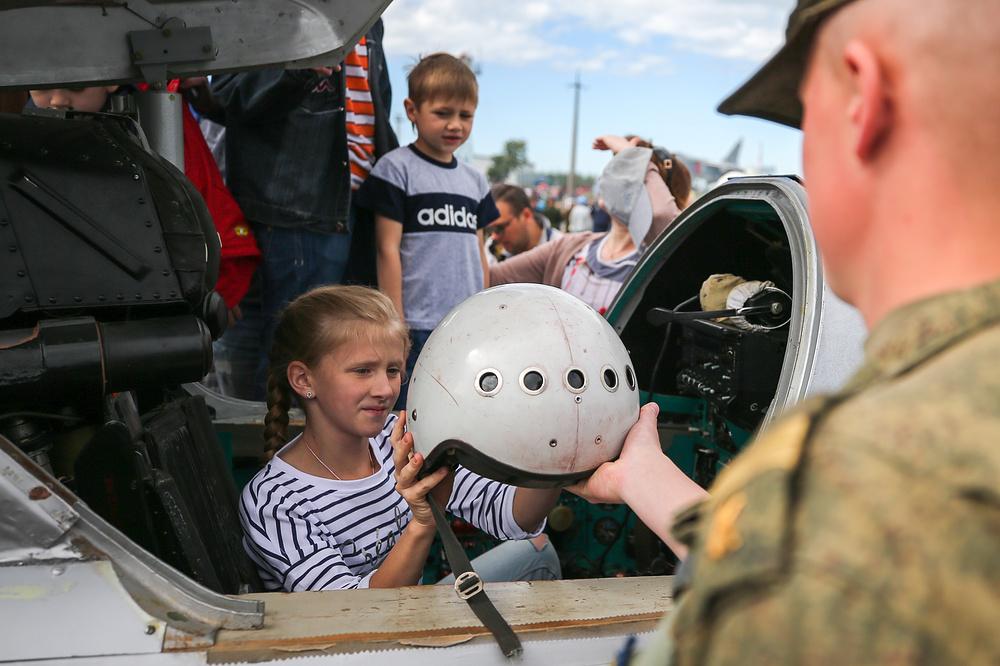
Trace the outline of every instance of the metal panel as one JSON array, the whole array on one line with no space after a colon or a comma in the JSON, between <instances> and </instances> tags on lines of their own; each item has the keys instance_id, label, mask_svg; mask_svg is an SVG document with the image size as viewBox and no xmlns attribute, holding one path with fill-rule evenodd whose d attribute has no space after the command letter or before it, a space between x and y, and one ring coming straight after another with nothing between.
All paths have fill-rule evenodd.
<instances>
[{"instance_id":1,"label":"metal panel","mask_svg":"<svg viewBox=\"0 0 1000 666\"><path fill-rule=\"evenodd\" d=\"M174 26L210 29L211 43L207 53L199 49L201 60L163 63L155 75L172 78L274 65L297 67L336 64L385 9L391 0L180 0L151 3L120 0L67 4L58 0L37 0L4 4L0 12L0 87L27 87L44 88L129 82L143 79L128 34L157 28L163 32ZM185 44L178 40L179 51L184 51Z\"/></svg>"},{"instance_id":2,"label":"metal panel","mask_svg":"<svg viewBox=\"0 0 1000 666\"><path fill-rule=\"evenodd\" d=\"M4 618L3 659L34 659L115 654L135 654L159 652L165 625L141 610L121 586L109 561L90 561L0 568L0 617Z\"/></svg>"}]
</instances>

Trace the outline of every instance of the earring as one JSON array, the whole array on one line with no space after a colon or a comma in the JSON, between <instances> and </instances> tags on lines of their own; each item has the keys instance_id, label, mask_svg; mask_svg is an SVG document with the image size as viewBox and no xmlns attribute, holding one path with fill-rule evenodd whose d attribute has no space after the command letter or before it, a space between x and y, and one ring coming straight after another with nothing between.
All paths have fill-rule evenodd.
<instances>
[{"instance_id":1,"label":"earring","mask_svg":"<svg viewBox=\"0 0 1000 666\"><path fill-rule=\"evenodd\" d=\"M316 396L315 395L312 390L307 390L305 396L308 399L312 399Z\"/></svg>"}]
</instances>

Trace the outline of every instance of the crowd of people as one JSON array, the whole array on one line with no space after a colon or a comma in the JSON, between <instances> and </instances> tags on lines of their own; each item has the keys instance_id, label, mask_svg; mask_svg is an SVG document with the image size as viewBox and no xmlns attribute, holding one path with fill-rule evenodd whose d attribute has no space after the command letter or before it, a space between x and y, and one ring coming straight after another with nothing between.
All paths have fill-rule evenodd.
<instances>
[{"instance_id":1,"label":"crowd of people","mask_svg":"<svg viewBox=\"0 0 1000 666\"><path fill-rule=\"evenodd\" d=\"M863 369L837 394L809 401L776 422L704 492L659 450L655 405L645 406L619 457L571 490L596 502L625 502L686 560L678 579L677 607L638 663L996 663L999 658L1000 517L1000 390L995 360L1000 356L1000 234L997 230L1000 124L988 110L996 107L995 65L1000 65L996 3L968 0L927 0L917 12L904 0L800 0L790 17L786 45L720 109L802 127L811 217L832 289L859 308L872 330ZM220 227L232 288L220 285L237 323L220 342L221 360L254 349L245 369L252 395L267 399L267 463L242 494L240 510L248 551L269 588L291 590L403 585L416 582L433 533L427 495L493 535L522 544L498 554L498 578L556 578L559 566L540 531L556 492L515 488L467 472L441 469L423 478L404 415L392 413L420 347L448 310L486 286L524 280L558 286L604 311L641 251L672 222L690 199L690 176L674 156L635 137L602 136L593 147L613 153L600 181L600 207L610 218L608 231L558 231L514 185L491 185L453 154L469 138L479 98L476 77L461 59L438 52L413 67L403 106L418 135L414 143L399 148L386 119L391 101L378 23L342 62L329 68L230 74L211 83L225 137L228 187L246 222L229 202L212 206L218 173L208 168L205 195ZM36 105L101 108L112 89L33 92ZM305 432L287 441L288 410L296 401L306 413ZM204 155L201 139L184 134L189 154ZM491 260L484 249L487 236L503 249Z\"/></svg>"}]
</instances>

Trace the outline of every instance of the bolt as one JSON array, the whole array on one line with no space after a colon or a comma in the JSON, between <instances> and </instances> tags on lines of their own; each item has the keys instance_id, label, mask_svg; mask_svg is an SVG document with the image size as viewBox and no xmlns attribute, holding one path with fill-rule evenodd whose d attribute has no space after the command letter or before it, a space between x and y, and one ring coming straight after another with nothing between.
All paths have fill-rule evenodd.
<instances>
[{"instance_id":1,"label":"bolt","mask_svg":"<svg viewBox=\"0 0 1000 666\"><path fill-rule=\"evenodd\" d=\"M73 298L74 302L79 303L83 300L81 296L74 296Z\"/></svg>"},{"instance_id":2,"label":"bolt","mask_svg":"<svg viewBox=\"0 0 1000 666\"><path fill-rule=\"evenodd\" d=\"M11 244L8 246L8 250L11 252L17 252L17 247L15 244Z\"/></svg>"},{"instance_id":3,"label":"bolt","mask_svg":"<svg viewBox=\"0 0 1000 666\"><path fill-rule=\"evenodd\" d=\"M156 633L156 627L153 625L147 625L145 631L146 635L152 635Z\"/></svg>"},{"instance_id":4,"label":"bolt","mask_svg":"<svg viewBox=\"0 0 1000 666\"><path fill-rule=\"evenodd\" d=\"M601 434L595 437L595 444L599 445L603 442Z\"/></svg>"},{"instance_id":5,"label":"bolt","mask_svg":"<svg viewBox=\"0 0 1000 666\"><path fill-rule=\"evenodd\" d=\"M162 251L162 247L160 246L154 246L154 248L153 248L155 253L161 253Z\"/></svg>"},{"instance_id":6,"label":"bolt","mask_svg":"<svg viewBox=\"0 0 1000 666\"><path fill-rule=\"evenodd\" d=\"M54 568L51 571L52 576L56 577L62 575L65 571L65 567L61 565L52 567Z\"/></svg>"},{"instance_id":7,"label":"bolt","mask_svg":"<svg viewBox=\"0 0 1000 666\"><path fill-rule=\"evenodd\" d=\"M17 276L22 278L26 276L26 272L22 269L17 271Z\"/></svg>"},{"instance_id":8,"label":"bolt","mask_svg":"<svg viewBox=\"0 0 1000 666\"><path fill-rule=\"evenodd\" d=\"M36 501L46 499L51 496L51 492L47 487L43 486L36 486L31 488L28 495L30 499Z\"/></svg>"},{"instance_id":9,"label":"bolt","mask_svg":"<svg viewBox=\"0 0 1000 666\"><path fill-rule=\"evenodd\" d=\"M50 304L55 304L57 299L54 297L50 297L49 296L48 301Z\"/></svg>"},{"instance_id":10,"label":"bolt","mask_svg":"<svg viewBox=\"0 0 1000 666\"><path fill-rule=\"evenodd\" d=\"M33 302L34 299L32 295L25 295L24 298L25 302L29 303Z\"/></svg>"},{"instance_id":11,"label":"bolt","mask_svg":"<svg viewBox=\"0 0 1000 666\"><path fill-rule=\"evenodd\" d=\"M549 446L554 448L555 447L557 446L557 440L553 438L549 442Z\"/></svg>"}]
</instances>

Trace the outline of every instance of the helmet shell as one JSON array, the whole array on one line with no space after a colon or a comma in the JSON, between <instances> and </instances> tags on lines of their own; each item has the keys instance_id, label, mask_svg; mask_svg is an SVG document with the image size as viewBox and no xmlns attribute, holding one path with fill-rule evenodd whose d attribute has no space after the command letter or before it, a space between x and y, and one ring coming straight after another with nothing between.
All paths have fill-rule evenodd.
<instances>
[{"instance_id":1,"label":"helmet shell","mask_svg":"<svg viewBox=\"0 0 1000 666\"><path fill-rule=\"evenodd\" d=\"M413 433L415 450L424 454L426 474L441 465L458 463L484 476L522 486L549 487L572 483L619 455L627 432L638 418L639 396L634 372L627 350L610 324L585 302L554 287L529 284L514 284L492 288L476 294L452 310L430 336L418 358L411 376L407 402L408 428Z\"/></svg>"}]
</instances>

